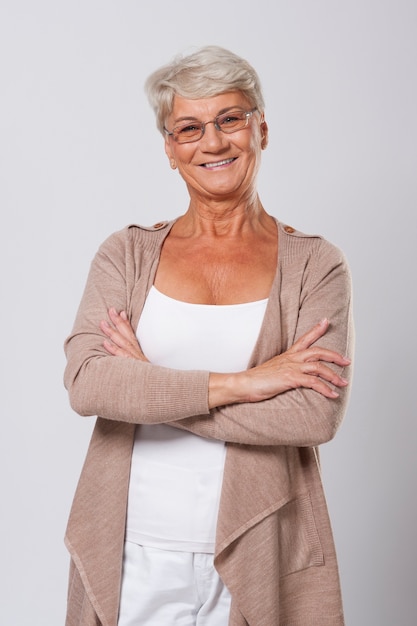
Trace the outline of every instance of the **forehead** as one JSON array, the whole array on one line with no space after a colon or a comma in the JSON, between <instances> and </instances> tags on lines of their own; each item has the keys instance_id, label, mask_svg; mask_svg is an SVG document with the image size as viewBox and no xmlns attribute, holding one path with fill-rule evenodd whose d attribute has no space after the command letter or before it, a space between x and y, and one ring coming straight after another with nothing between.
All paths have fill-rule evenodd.
<instances>
[{"instance_id":1,"label":"forehead","mask_svg":"<svg viewBox=\"0 0 417 626\"><path fill-rule=\"evenodd\" d=\"M174 96L173 107L168 119L173 122L179 121L185 119L194 119L203 120L210 119L223 112L236 108L246 110L251 108L247 98L239 91L232 91L207 98L197 99L190 99L184 98L178 95Z\"/></svg>"}]
</instances>

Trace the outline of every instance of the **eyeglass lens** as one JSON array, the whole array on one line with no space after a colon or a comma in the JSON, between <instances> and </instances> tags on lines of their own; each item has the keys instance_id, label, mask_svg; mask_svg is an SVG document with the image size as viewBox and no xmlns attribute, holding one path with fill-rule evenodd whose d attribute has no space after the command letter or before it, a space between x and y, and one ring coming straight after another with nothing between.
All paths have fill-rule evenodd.
<instances>
[{"instance_id":1,"label":"eyeglass lens","mask_svg":"<svg viewBox=\"0 0 417 626\"><path fill-rule=\"evenodd\" d=\"M225 133L233 133L243 128L248 124L248 120L252 112L238 111L232 111L218 116L210 122L194 122L175 127L172 132L173 137L177 142L181 143L200 140L199 139L203 136L206 124L210 123L214 123L215 127Z\"/></svg>"}]
</instances>

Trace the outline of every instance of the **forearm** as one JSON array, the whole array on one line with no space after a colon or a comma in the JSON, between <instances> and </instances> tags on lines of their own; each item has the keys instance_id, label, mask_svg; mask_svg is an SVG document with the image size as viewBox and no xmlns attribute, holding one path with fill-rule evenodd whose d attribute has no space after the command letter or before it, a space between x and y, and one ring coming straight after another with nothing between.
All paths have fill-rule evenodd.
<instances>
[{"instance_id":1,"label":"forearm","mask_svg":"<svg viewBox=\"0 0 417 626\"><path fill-rule=\"evenodd\" d=\"M149 280L150 262L146 260L141 247L136 241L136 248L131 240L130 231L123 231L112 236L101 246L92 263L73 329L65 344L67 363L64 376L64 382L69 394L71 406L82 415L99 415L108 419L119 420L137 423L159 423L208 412L208 371L179 371L157 366L140 360L111 356L104 347L106 336L100 328L100 321L107 319L109 308L114 307L118 310L132 311L132 293L135 292L135 309L146 294L146 286Z\"/></svg>"},{"instance_id":2,"label":"forearm","mask_svg":"<svg viewBox=\"0 0 417 626\"><path fill-rule=\"evenodd\" d=\"M349 389L345 388L340 393L337 399L327 399L311 389L295 389L263 402L239 404L218 407L211 410L209 416L190 417L171 424L172 426L192 432L200 436L232 443L251 445L273 445L316 446L331 440L335 435L341 423L346 410L349 396Z\"/></svg>"},{"instance_id":3,"label":"forearm","mask_svg":"<svg viewBox=\"0 0 417 626\"><path fill-rule=\"evenodd\" d=\"M174 370L153 365L139 359L110 355L104 346L106 337L98 331L98 321L105 318L110 307L120 310L126 306L126 290L120 278L123 274L123 259L101 255L93 265L72 336L65 342L68 362L65 374L65 381L73 408L83 415L99 415L105 418L140 423L169 423L204 436L232 442L265 445L315 445L332 438L341 420L347 403L346 389L339 395L328 385L321 380L322 370L302 372L303 377L293 386L280 371L285 353L276 356L259 353L251 368L245 372L229 374ZM350 355L351 323L349 275L337 254L332 268L327 261L322 268L310 270L310 285L300 295L300 304L294 298L292 284L286 322L286 336L282 338L283 349L290 353L301 340L300 335L325 314L331 318L330 333L323 327L317 337L321 336L324 350L338 350L340 358L333 361L327 382L344 386L346 382L340 379L345 364L341 355ZM274 335L279 332L273 314L267 332ZM285 302L285 288L279 294ZM312 360L320 361L321 353ZM108 337L112 335L101 325ZM324 360L330 360L324 352Z\"/></svg>"},{"instance_id":4,"label":"forearm","mask_svg":"<svg viewBox=\"0 0 417 626\"><path fill-rule=\"evenodd\" d=\"M334 389L338 395L324 395L313 388L303 388L289 389L270 398L253 402L242 402L238 395L234 398L229 392L235 380L233 376L229 378L214 378L213 395L209 395L210 417L192 418L181 421L178 425L201 436L237 443L256 445L290 445L303 446L318 445L332 438L337 431L346 411L352 375L352 366L331 363L330 366L337 376L345 378L347 384ZM348 269L342 258L330 249L329 259L319 259L322 265L313 268L310 281L306 280L305 295L301 293L300 309L295 308L292 321L288 316L285 322L287 333L284 343L290 344L308 330L314 320L328 315L331 327L317 343L325 349L332 349L352 359L354 343L350 277Z\"/></svg>"},{"instance_id":5,"label":"forearm","mask_svg":"<svg viewBox=\"0 0 417 626\"><path fill-rule=\"evenodd\" d=\"M80 363L77 355L83 352L77 349L77 341L73 338L73 345L67 346L68 364L65 372L64 381L69 394L71 407L81 415L98 415L104 418L135 423L162 423L200 414L208 414L208 373L204 371L181 371L160 367L136 360L110 356L93 356Z\"/></svg>"},{"instance_id":6,"label":"forearm","mask_svg":"<svg viewBox=\"0 0 417 626\"><path fill-rule=\"evenodd\" d=\"M345 414L350 394L350 385L353 371L351 366L344 367L332 365L335 375L344 379L344 385L334 388L335 393L324 395L312 388L301 387L284 391L271 398L255 402L244 402L237 400L233 403L225 402L211 408L209 416L202 416L187 418L171 425L190 431L200 436L221 440L227 442L251 445L277 445L316 446L331 440L335 435ZM219 398L227 398L236 376L223 378L220 374L215 380L214 394L209 402L220 402ZM345 347L347 355L351 356L353 351L353 334L350 333L348 343Z\"/></svg>"}]
</instances>

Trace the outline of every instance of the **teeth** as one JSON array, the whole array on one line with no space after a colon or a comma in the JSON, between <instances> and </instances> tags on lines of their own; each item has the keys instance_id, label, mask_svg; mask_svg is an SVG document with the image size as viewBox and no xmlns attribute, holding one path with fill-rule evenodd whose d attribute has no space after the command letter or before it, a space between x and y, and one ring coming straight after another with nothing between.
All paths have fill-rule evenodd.
<instances>
[{"instance_id":1,"label":"teeth","mask_svg":"<svg viewBox=\"0 0 417 626\"><path fill-rule=\"evenodd\" d=\"M225 164L227 164L233 161L234 160L233 158L229 158L215 163L208 163L204 164L204 167L208 168L212 168L224 165Z\"/></svg>"}]
</instances>

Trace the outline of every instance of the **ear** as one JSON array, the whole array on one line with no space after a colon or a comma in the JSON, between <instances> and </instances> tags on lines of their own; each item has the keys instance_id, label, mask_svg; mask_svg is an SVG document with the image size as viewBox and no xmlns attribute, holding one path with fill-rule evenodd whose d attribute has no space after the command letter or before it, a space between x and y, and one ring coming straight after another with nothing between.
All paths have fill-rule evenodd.
<instances>
[{"instance_id":1,"label":"ear","mask_svg":"<svg viewBox=\"0 0 417 626\"><path fill-rule=\"evenodd\" d=\"M266 122L263 118L260 125L261 135L261 147L263 150L267 147L268 143L269 130Z\"/></svg>"},{"instance_id":2,"label":"ear","mask_svg":"<svg viewBox=\"0 0 417 626\"><path fill-rule=\"evenodd\" d=\"M176 161L173 155L169 141L166 138L164 146L165 148L165 152L168 158L172 169L176 169L177 165L176 166Z\"/></svg>"}]
</instances>

